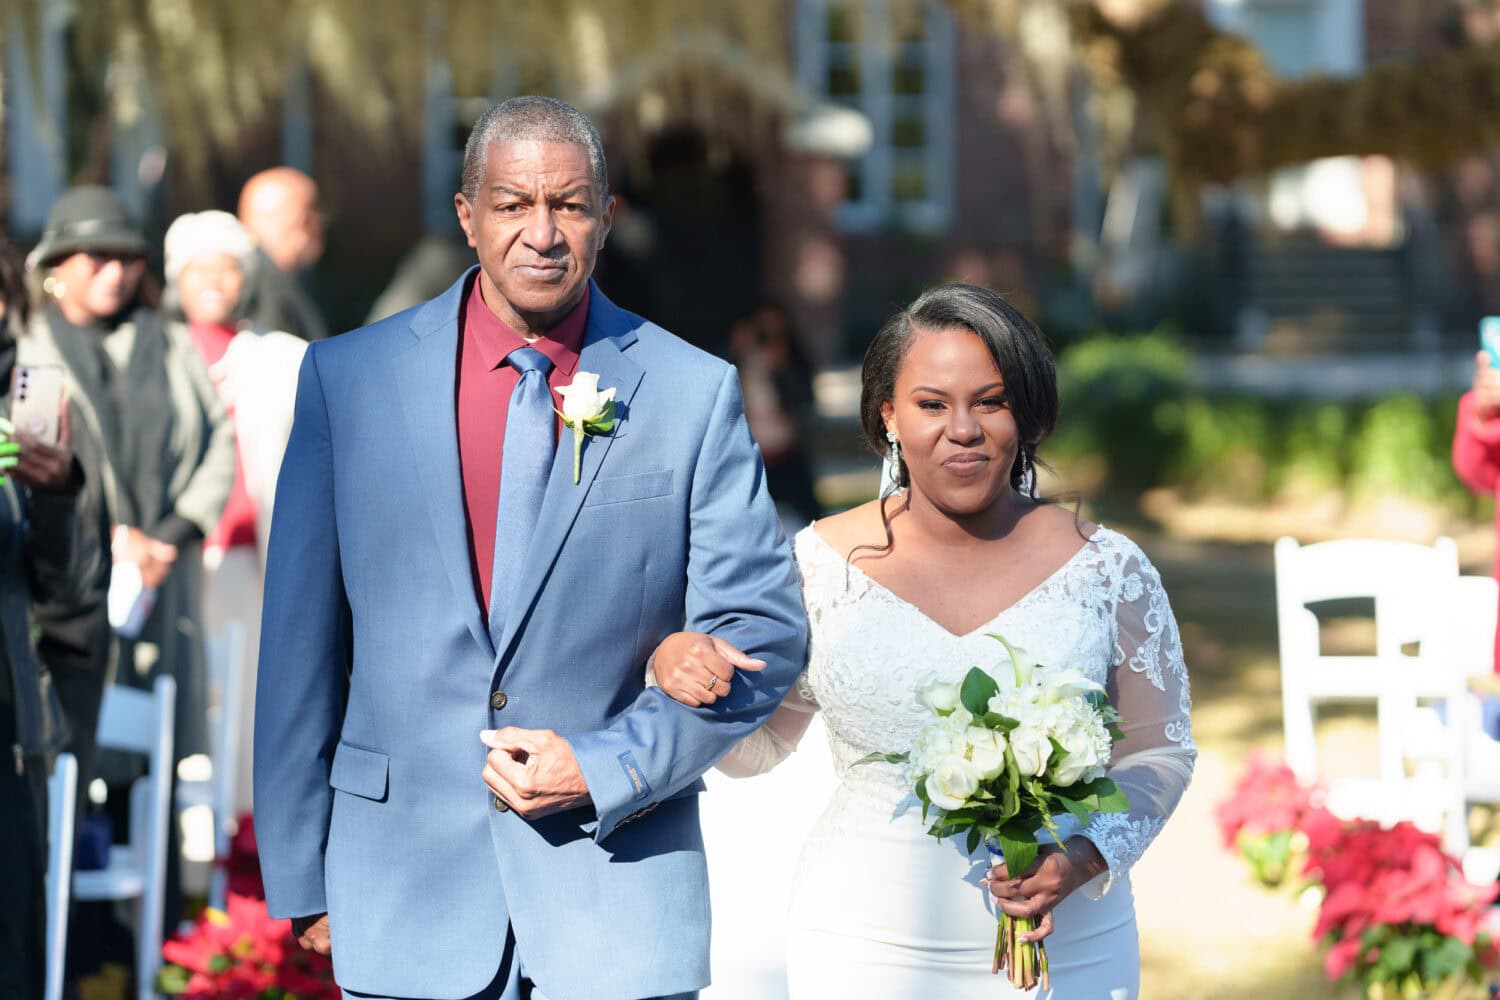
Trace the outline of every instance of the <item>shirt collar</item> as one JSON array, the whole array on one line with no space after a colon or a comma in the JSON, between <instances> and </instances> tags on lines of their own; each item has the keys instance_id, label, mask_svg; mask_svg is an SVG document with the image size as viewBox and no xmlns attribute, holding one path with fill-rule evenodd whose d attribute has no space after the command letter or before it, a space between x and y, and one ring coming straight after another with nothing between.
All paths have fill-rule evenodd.
<instances>
[{"instance_id":1,"label":"shirt collar","mask_svg":"<svg viewBox=\"0 0 1500 1000\"><path fill-rule=\"evenodd\" d=\"M487 370L493 370L504 364L507 356L517 348L529 345L544 354L561 374L572 376L578 365L591 296L591 286L586 286L584 295L577 305L553 328L534 341L528 341L492 312L483 298L480 274L476 272L468 298L465 314L466 333L472 337Z\"/></svg>"}]
</instances>

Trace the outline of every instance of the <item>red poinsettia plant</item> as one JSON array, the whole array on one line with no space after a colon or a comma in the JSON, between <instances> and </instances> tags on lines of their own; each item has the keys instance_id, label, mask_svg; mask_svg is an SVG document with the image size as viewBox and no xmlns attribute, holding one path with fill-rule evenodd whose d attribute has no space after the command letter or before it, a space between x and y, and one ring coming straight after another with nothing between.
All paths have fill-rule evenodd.
<instances>
[{"instance_id":1,"label":"red poinsettia plant","mask_svg":"<svg viewBox=\"0 0 1500 1000\"><path fill-rule=\"evenodd\" d=\"M1484 929L1489 907L1500 891L1500 885L1474 886L1464 878L1457 860L1443 853L1438 837L1404 822L1385 829L1371 821L1343 823L1324 813L1308 825L1308 874L1321 881L1326 892L1312 937L1329 947L1324 959L1324 973L1331 981L1344 978L1358 983L1372 1000L1414 997L1489 995L1484 986L1500 955L1491 934Z\"/></svg>"},{"instance_id":2,"label":"red poinsettia plant","mask_svg":"<svg viewBox=\"0 0 1500 1000\"><path fill-rule=\"evenodd\" d=\"M267 912L252 819L248 814L240 817L228 858L218 860L227 873L227 901L226 910L205 909L191 931L163 944L164 965L158 975L156 986L158 992L186 1000L339 1000L341 992L334 982L330 959L302 949L292 936L290 921L271 918Z\"/></svg>"},{"instance_id":3,"label":"red poinsettia plant","mask_svg":"<svg viewBox=\"0 0 1500 1000\"><path fill-rule=\"evenodd\" d=\"M1250 866L1254 876L1263 886L1274 887L1281 885L1295 867L1293 859L1307 848L1303 827L1312 813L1321 812L1322 788L1300 781L1288 766L1256 751L1250 754L1246 771L1227 798L1216 807L1215 814L1225 846L1237 850Z\"/></svg>"}]
</instances>

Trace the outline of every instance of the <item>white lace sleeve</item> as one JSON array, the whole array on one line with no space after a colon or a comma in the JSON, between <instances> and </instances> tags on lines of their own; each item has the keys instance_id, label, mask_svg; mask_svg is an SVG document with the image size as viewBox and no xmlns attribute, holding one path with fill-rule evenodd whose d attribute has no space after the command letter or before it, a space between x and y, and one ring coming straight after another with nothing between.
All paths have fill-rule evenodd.
<instances>
[{"instance_id":1,"label":"white lace sleeve","mask_svg":"<svg viewBox=\"0 0 1500 1000\"><path fill-rule=\"evenodd\" d=\"M1101 897L1136 862L1163 827L1190 782L1197 750L1191 735L1189 683L1178 628L1157 570L1134 545L1127 545L1116 585L1114 654L1107 686L1110 699L1121 715L1124 737L1116 746L1108 774L1126 794L1130 804L1127 812L1095 815L1082 832L1096 846L1109 866L1105 877L1084 887L1090 896Z\"/></svg>"},{"instance_id":2,"label":"white lace sleeve","mask_svg":"<svg viewBox=\"0 0 1500 1000\"><path fill-rule=\"evenodd\" d=\"M716 765L717 769L730 777L741 778L765 773L786 759L794 750L807 729L818 707L806 685L804 672L763 726L753 732L733 748Z\"/></svg>"}]
</instances>

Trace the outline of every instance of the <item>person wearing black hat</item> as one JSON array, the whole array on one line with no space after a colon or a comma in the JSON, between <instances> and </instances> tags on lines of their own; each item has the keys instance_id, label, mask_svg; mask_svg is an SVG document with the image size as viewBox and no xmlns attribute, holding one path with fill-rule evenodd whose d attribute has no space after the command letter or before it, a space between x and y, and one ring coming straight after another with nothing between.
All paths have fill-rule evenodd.
<instances>
[{"instance_id":1,"label":"person wearing black hat","mask_svg":"<svg viewBox=\"0 0 1500 1000\"><path fill-rule=\"evenodd\" d=\"M191 340L143 300L147 243L110 189L88 186L68 190L53 206L40 242L27 259L29 268L43 275L43 305L22 343L25 361L65 366L70 397L78 401L90 430L102 439L108 500L113 523L112 611L131 606L129 589L144 596L137 606L147 612L143 623L115 620L115 682L148 689L158 674L169 673L177 680L176 751L178 758L207 750L203 650L201 630L201 542L217 522L234 482L236 460L233 430L207 370Z\"/></svg>"}]
</instances>

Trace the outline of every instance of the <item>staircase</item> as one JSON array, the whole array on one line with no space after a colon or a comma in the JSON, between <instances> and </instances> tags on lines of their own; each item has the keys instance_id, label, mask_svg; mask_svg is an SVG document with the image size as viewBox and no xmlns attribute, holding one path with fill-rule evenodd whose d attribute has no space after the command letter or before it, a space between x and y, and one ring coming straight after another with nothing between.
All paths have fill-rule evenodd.
<instances>
[{"instance_id":1,"label":"staircase","mask_svg":"<svg viewBox=\"0 0 1500 1000\"><path fill-rule=\"evenodd\" d=\"M1248 288L1241 324L1245 337L1265 352L1281 354L1316 354L1402 350L1413 346L1414 310L1399 249L1342 247L1325 244L1312 237L1297 237L1256 243L1251 253L1248 271Z\"/></svg>"}]
</instances>

